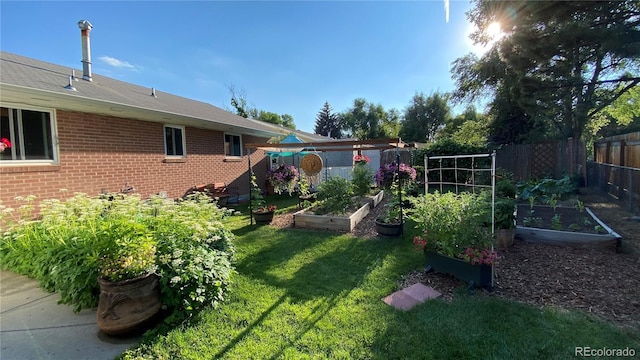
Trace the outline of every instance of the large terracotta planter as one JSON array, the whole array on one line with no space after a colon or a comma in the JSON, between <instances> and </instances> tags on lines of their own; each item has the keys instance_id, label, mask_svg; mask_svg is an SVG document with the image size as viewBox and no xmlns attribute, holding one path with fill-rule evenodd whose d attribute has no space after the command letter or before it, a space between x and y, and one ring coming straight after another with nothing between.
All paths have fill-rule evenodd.
<instances>
[{"instance_id":1,"label":"large terracotta planter","mask_svg":"<svg viewBox=\"0 0 640 360\"><path fill-rule=\"evenodd\" d=\"M157 274L150 274L141 277L115 282L107 281L101 278L98 279L101 291L100 294L97 315L97 323L100 330L109 335L123 335L139 329L145 325L161 308L159 285Z\"/></svg>"},{"instance_id":2,"label":"large terracotta planter","mask_svg":"<svg viewBox=\"0 0 640 360\"><path fill-rule=\"evenodd\" d=\"M376 219L375 223L377 234L385 236L398 236L402 234L403 224L399 223L388 223L382 222Z\"/></svg>"},{"instance_id":3,"label":"large terracotta planter","mask_svg":"<svg viewBox=\"0 0 640 360\"><path fill-rule=\"evenodd\" d=\"M450 274L458 279L468 283L470 291L474 287L481 287L489 289L493 289L493 266L487 265L473 265L460 259L454 258L430 251L425 251L426 272L432 271Z\"/></svg>"},{"instance_id":4,"label":"large terracotta planter","mask_svg":"<svg viewBox=\"0 0 640 360\"><path fill-rule=\"evenodd\" d=\"M273 219L274 213L274 211L270 211L266 212L253 212L253 216L256 223L261 224L266 224L270 223Z\"/></svg>"}]
</instances>

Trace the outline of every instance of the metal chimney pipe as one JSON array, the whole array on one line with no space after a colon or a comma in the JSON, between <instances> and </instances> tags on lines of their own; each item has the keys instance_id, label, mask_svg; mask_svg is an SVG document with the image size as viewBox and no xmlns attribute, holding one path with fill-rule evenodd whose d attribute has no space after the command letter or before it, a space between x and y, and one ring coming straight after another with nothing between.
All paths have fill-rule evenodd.
<instances>
[{"instance_id":1,"label":"metal chimney pipe","mask_svg":"<svg viewBox=\"0 0 640 360\"><path fill-rule=\"evenodd\" d=\"M78 22L78 25L81 30L82 56L83 70L83 74L82 78L88 81L92 81L91 63L90 48L90 31L93 27L91 23L87 20L82 20Z\"/></svg>"}]
</instances>

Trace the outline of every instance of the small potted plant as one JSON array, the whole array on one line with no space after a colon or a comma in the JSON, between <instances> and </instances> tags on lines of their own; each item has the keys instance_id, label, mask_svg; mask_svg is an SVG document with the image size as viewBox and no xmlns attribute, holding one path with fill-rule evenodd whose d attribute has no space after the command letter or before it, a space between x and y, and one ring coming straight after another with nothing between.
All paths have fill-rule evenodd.
<instances>
[{"instance_id":1,"label":"small potted plant","mask_svg":"<svg viewBox=\"0 0 640 360\"><path fill-rule=\"evenodd\" d=\"M102 224L98 234L100 236L101 246L98 266L99 272L98 282L100 287L100 293L97 312L97 323L100 330L108 335L120 335L129 333L141 327L157 313L161 307L158 275L155 274L156 266L156 242L147 226L131 218L117 218L108 219Z\"/></svg>"},{"instance_id":2,"label":"small potted plant","mask_svg":"<svg viewBox=\"0 0 640 360\"><path fill-rule=\"evenodd\" d=\"M276 205L270 204L267 205L261 190L257 185L256 176L252 174L251 181L251 197L252 215L254 220L259 224L266 224L270 223L273 219L274 214L276 209Z\"/></svg>"},{"instance_id":3,"label":"small potted plant","mask_svg":"<svg viewBox=\"0 0 640 360\"><path fill-rule=\"evenodd\" d=\"M386 209L375 221L376 226L376 230L378 234L386 236L396 236L402 234L403 226L403 222L401 218L401 213L402 207L395 197L394 199L385 205Z\"/></svg>"},{"instance_id":4,"label":"small potted plant","mask_svg":"<svg viewBox=\"0 0 640 360\"><path fill-rule=\"evenodd\" d=\"M512 246L514 241L516 226L516 217L515 213L516 201L517 200L505 197L497 198L495 202L495 222L496 242L497 248L504 248Z\"/></svg>"},{"instance_id":5,"label":"small potted plant","mask_svg":"<svg viewBox=\"0 0 640 360\"><path fill-rule=\"evenodd\" d=\"M11 154L4 154L5 150L10 149L12 145L11 141L9 139L5 138L1 138L0 141L0 158L5 159L11 159Z\"/></svg>"}]
</instances>

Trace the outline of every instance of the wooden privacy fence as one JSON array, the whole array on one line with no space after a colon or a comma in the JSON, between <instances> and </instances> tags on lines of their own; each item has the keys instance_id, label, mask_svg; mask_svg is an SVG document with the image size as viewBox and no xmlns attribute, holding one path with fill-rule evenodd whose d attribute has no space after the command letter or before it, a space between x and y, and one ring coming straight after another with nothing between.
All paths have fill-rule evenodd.
<instances>
[{"instance_id":1,"label":"wooden privacy fence","mask_svg":"<svg viewBox=\"0 0 640 360\"><path fill-rule=\"evenodd\" d=\"M626 134L608 137L597 141L594 144L594 161L598 163L609 164L634 168L640 168L640 131Z\"/></svg>"},{"instance_id":2,"label":"wooden privacy fence","mask_svg":"<svg viewBox=\"0 0 640 360\"><path fill-rule=\"evenodd\" d=\"M640 132L630 133L608 137L594 142L594 162L588 163L587 181L587 185L597 189L601 192L610 194L627 203L628 210L633 212L639 208L640 202Z\"/></svg>"},{"instance_id":3,"label":"wooden privacy fence","mask_svg":"<svg viewBox=\"0 0 640 360\"><path fill-rule=\"evenodd\" d=\"M570 175L578 173L584 175L586 164L586 147L581 141L576 149L574 144L571 139L566 141L548 142L525 144L509 145L496 150L496 167L505 169L513 174L516 181L525 180L532 178L539 178L550 177L555 179L559 179L565 175ZM573 161L577 152L577 163Z\"/></svg>"},{"instance_id":4,"label":"wooden privacy fence","mask_svg":"<svg viewBox=\"0 0 640 360\"><path fill-rule=\"evenodd\" d=\"M607 193L624 202L630 212L634 212L639 208L640 202L640 168L636 168L596 162L589 162L587 165L587 174L586 181L588 187L593 188L603 193Z\"/></svg>"}]
</instances>

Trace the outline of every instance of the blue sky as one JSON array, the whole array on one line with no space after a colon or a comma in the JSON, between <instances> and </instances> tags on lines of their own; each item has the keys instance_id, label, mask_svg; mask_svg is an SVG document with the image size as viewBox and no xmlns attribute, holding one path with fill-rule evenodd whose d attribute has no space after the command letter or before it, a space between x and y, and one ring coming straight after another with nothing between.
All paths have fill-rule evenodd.
<instances>
[{"instance_id":1,"label":"blue sky","mask_svg":"<svg viewBox=\"0 0 640 360\"><path fill-rule=\"evenodd\" d=\"M417 91L427 94L452 91L454 86L450 71L452 61L473 50L467 35L471 29L465 14L471 7L470 1L450 0L447 23L444 0L400 2L337 1L230 2L212 1L125 1L117 2L95 1L2 1L0 5L0 48L5 51L75 68L81 68L80 31L76 22L87 18L94 26L91 32L91 53L94 73L149 87L231 109L228 85L244 93L250 104L264 110L292 115L298 129L313 132L316 115L327 100L336 112L345 111L358 96L387 108L403 110Z\"/></svg>"}]
</instances>

